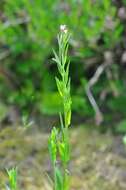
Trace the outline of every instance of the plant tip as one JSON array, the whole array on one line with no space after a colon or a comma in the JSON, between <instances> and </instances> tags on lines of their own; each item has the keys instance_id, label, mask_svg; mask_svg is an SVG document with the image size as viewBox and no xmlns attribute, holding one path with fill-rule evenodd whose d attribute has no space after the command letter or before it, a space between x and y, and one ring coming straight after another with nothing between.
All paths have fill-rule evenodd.
<instances>
[{"instance_id":1,"label":"plant tip","mask_svg":"<svg viewBox=\"0 0 126 190\"><path fill-rule=\"evenodd\" d=\"M64 33L67 33L68 31L67 26L65 25L60 25L60 31Z\"/></svg>"}]
</instances>

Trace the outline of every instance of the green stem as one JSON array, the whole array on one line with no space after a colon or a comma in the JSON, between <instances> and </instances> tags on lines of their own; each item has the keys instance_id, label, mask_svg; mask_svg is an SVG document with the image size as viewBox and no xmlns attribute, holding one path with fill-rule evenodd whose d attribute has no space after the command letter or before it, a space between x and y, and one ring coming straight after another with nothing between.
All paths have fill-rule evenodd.
<instances>
[{"instance_id":1,"label":"green stem","mask_svg":"<svg viewBox=\"0 0 126 190\"><path fill-rule=\"evenodd\" d=\"M63 167L64 181L64 190L68 190L68 175L67 171L68 165L69 160L67 160L63 163ZM68 132L68 128L66 128L68 127L64 128L63 135L63 140L65 143L66 144L68 145L68 146L66 146L66 151L64 152L67 152L69 155L69 150L68 151L67 149L69 149L69 143L68 140L69 140L68 135L69 135Z\"/></svg>"},{"instance_id":2,"label":"green stem","mask_svg":"<svg viewBox=\"0 0 126 190\"><path fill-rule=\"evenodd\" d=\"M57 185L56 178L56 165L57 164L53 163L53 169L54 175L53 173L54 177L54 190L57 190L56 183Z\"/></svg>"},{"instance_id":3,"label":"green stem","mask_svg":"<svg viewBox=\"0 0 126 190\"><path fill-rule=\"evenodd\" d=\"M63 167L64 177L64 184L63 182L64 187L63 190L68 190L68 179L67 168L67 164L65 163Z\"/></svg>"}]
</instances>

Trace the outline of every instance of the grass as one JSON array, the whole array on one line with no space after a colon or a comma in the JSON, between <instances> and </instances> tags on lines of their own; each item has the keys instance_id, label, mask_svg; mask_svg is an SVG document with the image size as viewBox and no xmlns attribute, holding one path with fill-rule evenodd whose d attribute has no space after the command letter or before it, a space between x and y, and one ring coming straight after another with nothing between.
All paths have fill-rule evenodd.
<instances>
[{"instance_id":1,"label":"grass","mask_svg":"<svg viewBox=\"0 0 126 190\"><path fill-rule=\"evenodd\" d=\"M60 29L60 33L58 36L58 43L59 49L57 54L54 50L54 56L56 56L52 59L56 62L60 77L60 78L56 77L56 82L58 90L60 96L62 101L63 111L63 116L60 112L60 123L61 127L60 130L54 127L53 126L49 140L49 149L51 160L53 170L54 178L54 184L53 189L56 190L69 190L70 182L69 174L68 169L68 163L70 159L69 137L68 130L69 126L71 122L71 105L70 86L69 67L70 63L67 57L70 35L65 25L61 25ZM57 164L60 160L60 166Z\"/></svg>"},{"instance_id":2,"label":"grass","mask_svg":"<svg viewBox=\"0 0 126 190\"><path fill-rule=\"evenodd\" d=\"M7 172L9 180L9 184L7 185L6 186L6 190L18 190L17 183L17 168L15 168L17 167L13 168L9 170L7 168Z\"/></svg>"}]
</instances>

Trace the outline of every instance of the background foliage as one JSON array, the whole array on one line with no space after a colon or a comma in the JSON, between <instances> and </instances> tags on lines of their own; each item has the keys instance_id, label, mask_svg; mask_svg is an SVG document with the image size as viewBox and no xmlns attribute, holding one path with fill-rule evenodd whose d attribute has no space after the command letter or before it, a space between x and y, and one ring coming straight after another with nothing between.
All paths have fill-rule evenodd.
<instances>
[{"instance_id":1,"label":"background foliage","mask_svg":"<svg viewBox=\"0 0 126 190\"><path fill-rule=\"evenodd\" d=\"M125 42L125 24L126 18L125 1L97 0L71 0L67 1L55 0L56 1L48 0L44 1L40 0L35 1L33 0L2 0L0 8L0 101L7 105L15 105L19 109L21 113L26 112L30 114L39 113L50 114L54 114L61 110L61 101L59 96L57 93L54 77L57 74L56 67L52 60L52 48L56 48L56 36L58 32L60 24L66 24L71 32L72 36L70 43L70 55L71 65L70 70L72 78L72 109L79 114L92 117L94 113L85 92L85 86L89 80L94 74L98 67L104 62L106 53L112 56L112 62L108 72L103 74L93 88L93 92L97 102L106 117L106 121L111 119L106 113L118 115L118 118L124 118L126 114L125 111L126 96L125 85L125 70L124 70L126 61Z\"/></svg>"}]
</instances>

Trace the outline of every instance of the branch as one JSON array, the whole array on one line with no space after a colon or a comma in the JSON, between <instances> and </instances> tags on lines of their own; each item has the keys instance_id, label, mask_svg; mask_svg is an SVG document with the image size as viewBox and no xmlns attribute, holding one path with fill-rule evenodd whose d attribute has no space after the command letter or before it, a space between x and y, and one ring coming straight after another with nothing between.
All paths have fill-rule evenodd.
<instances>
[{"instance_id":1,"label":"branch","mask_svg":"<svg viewBox=\"0 0 126 190\"><path fill-rule=\"evenodd\" d=\"M10 52L10 50L8 50L4 51L4 52L0 54L0 61L4 59L9 56Z\"/></svg>"},{"instance_id":2,"label":"branch","mask_svg":"<svg viewBox=\"0 0 126 190\"><path fill-rule=\"evenodd\" d=\"M25 17L27 18L19 18L15 20L11 21L7 20L7 21L3 23L3 28L5 29L11 26L14 26L22 24L27 23L30 21L30 17Z\"/></svg>"},{"instance_id":3,"label":"branch","mask_svg":"<svg viewBox=\"0 0 126 190\"><path fill-rule=\"evenodd\" d=\"M103 115L98 106L98 104L97 104L95 99L91 91L91 88L96 84L100 77L103 72L105 71L106 67L112 63L112 57L111 52L106 52L104 56L105 60L104 63L99 66L93 76L89 81L88 84L87 83L85 90L86 88L86 93L91 104L95 112L96 116L95 115L96 124L98 125L102 124L100 123L103 122Z\"/></svg>"},{"instance_id":4,"label":"branch","mask_svg":"<svg viewBox=\"0 0 126 190\"><path fill-rule=\"evenodd\" d=\"M3 76L3 77L8 85L9 85L10 88L14 90L17 89L19 89L20 84L19 83L17 79L16 81L16 76L13 76L15 75L11 73L11 71L6 68L4 68L2 60L9 56L10 54L10 50L8 50L4 51L4 52L0 54L0 63L2 63L0 66L0 75Z\"/></svg>"}]
</instances>

